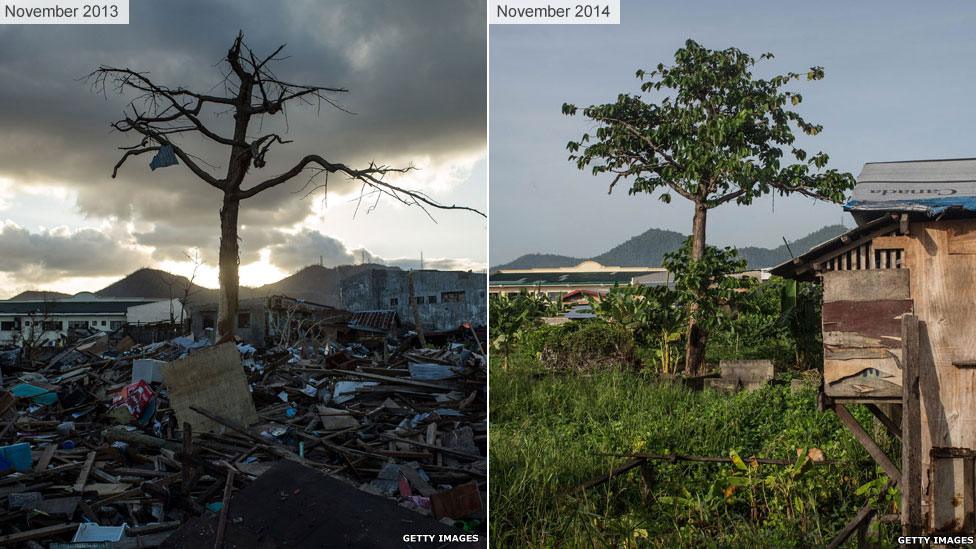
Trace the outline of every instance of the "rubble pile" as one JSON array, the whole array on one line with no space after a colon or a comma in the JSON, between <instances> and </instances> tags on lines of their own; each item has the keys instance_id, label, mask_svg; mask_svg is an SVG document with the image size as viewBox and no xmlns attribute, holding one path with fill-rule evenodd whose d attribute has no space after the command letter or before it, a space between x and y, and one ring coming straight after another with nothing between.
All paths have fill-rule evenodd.
<instances>
[{"instance_id":1,"label":"rubble pile","mask_svg":"<svg viewBox=\"0 0 976 549\"><path fill-rule=\"evenodd\" d=\"M235 341L216 345L183 337L141 346L130 338L114 341L99 333L61 350L34 349L29 357L18 348L0 354L0 546L5 547L138 547L166 546L166 540L189 522L212 518L217 526L210 536L219 543L227 523L234 521L235 496L283 460L315 475L326 475L427 516L419 519L444 522L465 531L483 531L487 433L486 410L486 361L476 337L435 348L420 348L412 337L359 344L299 345L262 350ZM336 514L361 512L353 507L318 511Z\"/></svg>"}]
</instances>

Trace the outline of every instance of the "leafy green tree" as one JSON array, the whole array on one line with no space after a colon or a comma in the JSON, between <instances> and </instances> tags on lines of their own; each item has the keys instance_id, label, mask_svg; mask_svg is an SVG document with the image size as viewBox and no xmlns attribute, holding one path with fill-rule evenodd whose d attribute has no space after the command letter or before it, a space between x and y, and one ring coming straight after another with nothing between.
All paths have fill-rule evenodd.
<instances>
[{"instance_id":1,"label":"leafy green tree","mask_svg":"<svg viewBox=\"0 0 976 549\"><path fill-rule=\"evenodd\" d=\"M730 307L742 298L744 291L753 285L753 278L731 276L746 269L746 261L738 256L737 251L733 247L719 248L706 245L700 258L696 260L692 259L693 238L689 237L680 249L665 255L663 263L673 277L674 289L679 303L685 306L689 326L697 326L701 334L701 342L704 347L708 331L716 328L725 321ZM700 365L689 365L686 354L685 372L694 373L701 370Z\"/></svg>"},{"instance_id":2,"label":"leafy green tree","mask_svg":"<svg viewBox=\"0 0 976 549\"><path fill-rule=\"evenodd\" d=\"M727 203L749 204L758 197L775 191L782 195L796 193L839 203L855 181L850 174L827 168L828 155L823 152L809 153L795 144L797 131L816 136L823 127L805 120L793 108L803 100L801 94L787 89L795 80L818 80L824 77L823 67L813 67L805 74L791 72L766 79L752 75L757 59L735 48L712 51L689 39L674 55L674 65L658 64L654 71L637 70L642 95L620 94L615 102L585 107L563 104L563 112L568 115L580 114L596 124L595 134L584 133L578 141L568 142L569 157L581 170L589 166L594 174L613 174L610 190L621 180L630 181L630 194L655 193L667 204L675 194L694 204L690 261L701 261L706 251L706 223L708 210ZM708 331L699 324L701 314L693 314L688 329L685 368L700 369ZM706 288L691 288L702 295ZM774 57L767 52L759 61Z\"/></svg>"},{"instance_id":3,"label":"leafy green tree","mask_svg":"<svg viewBox=\"0 0 976 549\"><path fill-rule=\"evenodd\" d=\"M507 369L512 348L518 341L526 329L538 323L541 318L551 311L553 306L546 296L538 293L522 292L514 296L502 295L491 298L489 309L489 324L492 336L492 346L502 352L503 358L503 369Z\"/></svg>"}]
</instances>

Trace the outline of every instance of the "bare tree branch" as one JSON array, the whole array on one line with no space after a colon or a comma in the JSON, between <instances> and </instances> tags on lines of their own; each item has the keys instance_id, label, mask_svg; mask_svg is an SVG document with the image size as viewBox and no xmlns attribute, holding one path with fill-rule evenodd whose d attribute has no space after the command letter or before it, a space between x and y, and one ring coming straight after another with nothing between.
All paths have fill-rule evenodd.
<instances>
[{"instance_id":1,"label":"bare tree branch","mask_svg":"<svg viewBox=\"0 0 976 549\"><path fill-rule=\"evenodd\" d=\"M393 173L403 174L413 170L413 168L396 168L382 167L371 164L367 169L357 170L340 163L332 163L317 155L307 155L290 169L282 174L259 183L248 189L240 191L237 195L241 199L245 199L293 179L310 165L317 166L328 173L343 173L351 179L361 181L367 186L386 194L405 204L419 206L426 211L426 207L444 210L464 210L473 212L485 217L484 213L471 207L441 204L420 191L405 189L381 180L385 175Z\"/></svg>"}]
</instances>

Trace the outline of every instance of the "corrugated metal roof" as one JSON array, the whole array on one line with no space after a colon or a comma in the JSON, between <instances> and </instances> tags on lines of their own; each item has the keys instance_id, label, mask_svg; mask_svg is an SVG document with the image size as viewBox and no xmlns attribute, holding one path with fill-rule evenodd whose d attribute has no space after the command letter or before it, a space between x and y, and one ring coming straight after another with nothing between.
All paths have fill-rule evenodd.
<instances>
[{"instance_id":1,"label":"corrugated metal roof","mask_svg":"<svg viewBox=\"0 0 976 549\"><path fill-rule=\"evenodd\" d=\"M628 284L635 278L648 275L658 275L663 272L658 269L649 269L645 272L632 270L622 271L574 272L570 273L558 271L547 272L543 271L530 273L520 272L500 272L491 274L488 281L491 286L573 286L588 284L596 284L611 285L615 283Z\"/></svg>"},{"instance_id":2,"label":"corrugated metal roof","mask_svg":"<svg viewBox=\"0 0 976 549\"><path fill-rule=\"evenodd\" d=\"M963 159L925 160L890 162L874 162L865 164L857 179L852 198L845 206L845 210L855 212L915 212L935 216L951 209L963 211L976 212L976 158Z\"/></svg>"},{"instance_id":3,"label":"corrugated metal roof","mask_svg":"<svg viewBox=\"0 0 976 549\"><path fill-rule=\"evenodd\" d=\"M394 310L376 310L372 311L363 311L353 313L348 325L350 328L359 330L385 332L389 331L399 324L399 320L398 313Z\"/></svg>"}]
</instances>

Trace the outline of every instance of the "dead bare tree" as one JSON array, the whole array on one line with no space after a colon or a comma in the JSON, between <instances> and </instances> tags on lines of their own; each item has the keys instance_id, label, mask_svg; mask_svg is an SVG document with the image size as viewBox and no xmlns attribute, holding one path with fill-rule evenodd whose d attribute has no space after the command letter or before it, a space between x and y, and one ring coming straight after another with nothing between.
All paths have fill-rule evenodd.
<instances>
[{"instance_id":1,"label":"dead bare tree","mask_svg":"<svg viewBox=\"0 0 976 549\"><path fill-rule=\"evenodd\" d=\"M199 250L195 250L192 256L187 253L183 254L192 262L194 266L190 277L188 278L183 286L182 295L180 299L181 307L179 323L181 331L184 329L184 321L186 309L189 304L190 298L195 291L194 284L198 271L203 262L200 257Z\"/></svg>"},{"instance_id":2,"label":"dead bare tree","mask_svg":"<svg viewBox=\"0 0 976 549\"><path fill-rule=\"evenodd\" d=\"M258 57L244 42L243 33L238 33L224 60L224 94L200 93L181 87L169 87L153 81L148 73L126 68L103 66L88 75L94 92L105 94L109 87L122 94L134 94L120 120L112 124L114 130L139 137L138 144L120 148L125 151L113 169L112 178L129 158L149 153L172 152L196 177L224 194L220 215L218 340L232 337L236 330L239 287L238 217L242 201L308 173L305 189L321 174L340 174L361 184L363 192L375 193L377 199L387 196L407 205L418 206L430 215L428 208L444 210L466 210L485 216L478 210L463 206L441 204L423 192L404 188L384 180L387 175L407 173L413 167L396 168L371 162L366 168L356 169L339 162L333 162L318 154L306 155L289 169L271 177L245 183L251 170L265 168L267 155L273 146L291 143L275 132L252 138L252 121L267 116L282 115L290 104L328 105L344 110L332 98L333 94L345 93L347 89L295 83L279 78L269 66L280 59L284 44L265 57ZM184 135L195 135L229 149L229 161L222 174L213 174L201 164L207 164L176 142ZM221 134L206 118L216 111L233 113L233 135Z\"/></svg>"}]
</instances>

